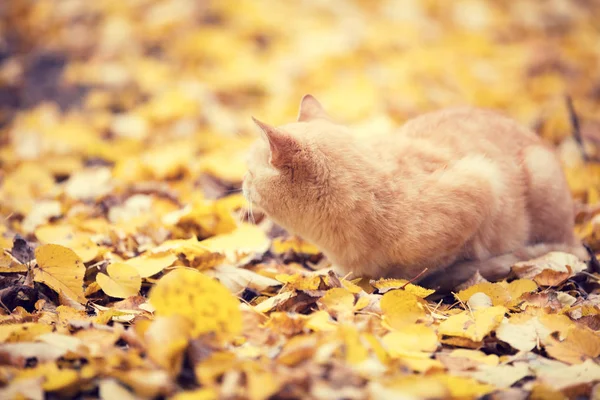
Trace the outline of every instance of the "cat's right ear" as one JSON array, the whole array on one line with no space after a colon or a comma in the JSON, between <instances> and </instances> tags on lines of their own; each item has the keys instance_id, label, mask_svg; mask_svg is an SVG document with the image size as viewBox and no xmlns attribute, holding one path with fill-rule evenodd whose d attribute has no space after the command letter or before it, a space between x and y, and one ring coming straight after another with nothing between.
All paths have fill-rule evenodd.
<instances>
[{"instance_id":1,"label":"cat's right ear","mask_svg":"<svg viewBox=\"0 0 600 400\"><path fill-rule=\"evenodd\" d=\"M251 118L262 131L266 139L269 143L270 149L270 157L269 161L272 166L276 168L284 167L285 165L289 164L292 155L300 150L299 144L295 138L288 134L253 117Z\"/></svg>"},{"instance_id":2,"label":"cat's right ear","mask_svg":"<svg viewBox=\"0 0 600 400\"><path fill-rule=\"evenodd\" d=\"M330 116L326 112L318 100L313 96L309 94L306 94L301 101L298 117L298 122L304 122L316 119L324 119L331 120Z\"/></svg>"}]
</instances>

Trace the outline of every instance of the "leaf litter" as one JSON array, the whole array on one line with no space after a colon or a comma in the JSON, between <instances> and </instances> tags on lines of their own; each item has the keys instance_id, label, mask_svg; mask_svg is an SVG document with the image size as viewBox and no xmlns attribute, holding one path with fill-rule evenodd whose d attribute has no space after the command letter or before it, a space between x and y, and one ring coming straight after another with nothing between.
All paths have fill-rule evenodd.
<instances>
[{"instance_id":1,"label":"leaf litter","mask_svg":"<svg viewBox=\"0 0 600 400\"><path fill-rule=\"evenodd\" d=\"M256 136L249 115L258 114L277 122L294 116L297 97L315 91L336 115L364 130L385 129L426 110L462 103L498 108L534 129L558 150L576 203L576 231L593 253L600 251L600 78L597 31L593 18L599 11L596 2L539 2L529 0L508 4L463 0L445 4L425 1L368 3L335 1L325 4L262 1L200 2L181 0L110 2L71 1L59 8L50 0L0 6L0 96L24 93L21 100L0 105L0 398L170 398L180 400L227 398L402 398L596 398L600 393L600 264L593 259L589 267L565 253L554 253L514 265L511 276L501 282L487 282L478 274L446 297L405 279L351 280L336 275L315 246L285 232L247 204L239 190L244 171L244 153Z\"/></svg>"}]
</instances>

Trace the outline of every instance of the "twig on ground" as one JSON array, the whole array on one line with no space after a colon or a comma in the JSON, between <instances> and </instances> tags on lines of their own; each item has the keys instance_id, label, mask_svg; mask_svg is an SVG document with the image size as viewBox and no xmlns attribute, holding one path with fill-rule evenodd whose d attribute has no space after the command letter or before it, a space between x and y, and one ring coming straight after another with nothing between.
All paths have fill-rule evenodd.
<instances>
[{"instance_id":1,"label":"twig on ground","mask_svg":"<svg viewBox=\"0 0 600 400\"><path fill-rule=\"evenodd\" d=\"M404 289L407 285L412 283L414 282L424 275L428 270L428 268L426 268L423 270L417 275L410 280L405 283L401 288L402 289Z\"/></svg>"},{"instance_id":2,"label":"twig on ground","mask_svg":"<svg viewBox=\"0 0 600 400\"><path fill-rule=\"evenodd\" d=\"M580 123L579 118L574 108L573 103L571 97L567 95L565 99L567 107L569 113L570 121L572 128L572 134L574 138L578 144L584 161L587 162L589 161L589 157L586 153L580 128Z\"/></svg>"}]
</instances>

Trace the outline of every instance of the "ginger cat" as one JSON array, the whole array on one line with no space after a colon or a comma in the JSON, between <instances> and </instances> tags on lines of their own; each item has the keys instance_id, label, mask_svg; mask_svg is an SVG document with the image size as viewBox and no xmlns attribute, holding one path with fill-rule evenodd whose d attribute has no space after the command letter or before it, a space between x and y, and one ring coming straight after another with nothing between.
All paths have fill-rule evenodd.
<instances>
[{"instance_id":1,"label":"ginger cat","mask_svg":"<svg viewBox=\"0 0 600 400\"><path fill-rule=\"evenodd\" d=\"M384 135L374 133L371 138L356 138L349 128L333 121L314 97L306 95L302 100L297 121L276 128L254 119L264 134L251 150L248 171L243 184L244 195L281 226L317 245L342 274L349 273L353 276L413 278L422 274L425 284L447 290L467 279L477 270L487 279L499 279L506 276L515 262L530 259L553 250L567 251L584 259L586 251L573 234L573 204L560 164L552 151L533 132L494 112L472 108L455 108L429 113L408 121L398 131Z\"/></svg>"}]
</instances>

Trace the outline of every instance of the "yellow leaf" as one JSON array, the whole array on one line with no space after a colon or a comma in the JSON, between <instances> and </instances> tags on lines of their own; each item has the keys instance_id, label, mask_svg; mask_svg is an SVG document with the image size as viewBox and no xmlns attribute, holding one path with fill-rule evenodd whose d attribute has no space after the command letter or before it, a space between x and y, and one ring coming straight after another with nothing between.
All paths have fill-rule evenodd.
<instances>
[{"instance_id":1,"label":"yellow leaf","mask_svg":"<svg viewBox=\"0 0 600 400\"><path fill-rule=\"evenodd\" d=\"M438 333L442 335L454 336L466 338L476 342L480 341L493 331L501 322L507 310L504 306L495 306L477 310L471 314L468 310L451 316L439 324Z\"/></svg>"},{"instance_id":2,"label":"yellow leaf","mask_svg":"<svg viewBox=\"0 0 600 400\"><path fill-rule=\"evenodd\" d=\"M419 302L420 298L411 293L401 290L394 290L384 294L381 299L380 304L384 320L389 326L395 329L398 329L415 322L421 317L425 316L424 306Z\"/></svg>"},{"instance_id":3,"label":"yellow leaf","mask_svg":"<svg viewBox=\"0 0 600 400\"><path fill-rule=\"evenodd\" d=\"M141 278L136 268L124 263L112 263L107 268L108 275L101 273L97 273L96 280L98 284L107 295L117 298L125 298L136 295L139 293L141 286Z\"/></svg>"},{"instance_id":4,"label":"yellow leaf","mask_svg":"<svg viewBox=\"0 0 600 400\"><path fill-rule=\"evenodd\" d=\"M47 244L36 248L35 255L37 262L37 266L34 270L34 280L45 284L58 293L63 292L69 297L81 303L86 303L83 288L83 280L85 272L85 267L81 259L71 250L65 247L54 244Z\"/></svg>"},{"instance_id":5,"label":"yellow leaf","mask_svg":"<svg viewBox=\"0 0 600 400\"><path fill-rule=\"evenodd\" d=\"M187 319L179 314L166 317L159 317L155 319L144 333L144 338L147 344L148 356L160 366L175 376L180 372L183 358L183 353L188 344L192 328L192 323Z\"/></svg>"},{"instance_id":6,"label":"yellow leaf","mask_svg":"<svg viewBox=\"0 0 600 400\"><path fill-rule=\"evenodd\" d=\"M287 238L277 238L273 239L271 246L272 252L276 254L284 254L288 252L292 252L298 254L315 255L320 254L320 250L315 246L299 238L299 237L294 236Z\"/></svg>"},{"instance_id":7,"label":"yellow leaf","mask_svg":"<svg viewBox=\"0 0 600 400\"><path fill-rule=\"evenodd\" d=\"M436 350L439 344L437 335L431 328L421 324L411 324L389 333L383 337L382 341L391 356L397 356L407 351L415 351L432 352Z\"/></svg>"},{"instance_id":8,"label":"yellow leaf","mask_svg":"<svg viewBox=\"0 0 600 400\"><path fill-rule=\"evenodd\" d=\"M499 357L494 354L489 354L489 355L477 350L465 349L456 349L450 352L449 356L455 358L465 358L475 362L491 366L497 366L499 363Z\"/></svg>"},{"instance_id":9,"label":"yellow leaf","mask_svg":"<svg viewBox=\"0 0 600 400\"><path fill-rule=\"evenodd\" d=\"M424 298L430 295L435 292L435 290L429 289L410 283L404 279L380 279L376 281L371 281L370 284L377 289L382 294L395 289L403 289L408 292L413 294L418 297Z\"/></svg>"},{"instance_id":10,"label":"yellow leaf","mask_svg":"<svg viewBox=\"0 0 600 400\"><path fill-rule=\"evenodd\" d=\"M35 368L22 370L17 376L16 379L24 379L42 376L46 379L43 384L43 389L50 392L59 391L66 389L77 383L80 378L78 372L74 370L65 368L59 369L54 361L36 366Z\"/></svg>"},{"instance_id":11,"label":"yellow leaf","mask_svg":"<svg viewBox=\"0 0 600 400\"><path fill-rule=\"evenodd\" d=\"M124 263L135 268L138 272L141 278L146 278L155 275L171 265L177 260L177 256L168 252L164 252L160 253L149 253L133 258L129 259Z\"/></svg>"},{"instance_id":12,"label":"yellow leaf","mask_svg":"<svg viewBox=\"0 0 600 400\"><path fill-rule=\"evenodd\" d=\"M197 379L200 384L204 386L210 386L214 385L215 381L226 372L234 369L239 364L235 354L231 352L220 351L211 354L206 358L202 360L195 366L194 371Z\"/></svg>"},{"instance_id":13,"label":"yellow leaf","mask_svg":"<svg viewBox=\"0 0 600 400\"><path fill-rule=\"evenodd\" d=\"M10 255L5 252L0 248L0 273L27 272L28 269L26 265L23 265L15 261Z\"/></svg>"},{"instance_id":14,"label":"yellow leaf","mask_svg":"<svg viewBox=\"0 0 600 400\"><path fill-rule=\"evenodd\" d=\"M170 398L172 400L216 400L219 398L215 390L208 388L201 388L203 389L198 389L191 391L187 391L178 393Z\"/></svg>"},{"instance_id":15,"label":"yellow leaf","mask_svg":"<svg viewBox=\"0 0 600 400\"><path fill-rule=\"evenodd\" d=\"M9 342L30 342L41 335L52 331L52 326L41 323L33 323L16 324L0 325L0 343Z\"/></svg>"},{"instance_id":16,"label":"yellow leaf","mask_svg":"<svg viewBox=\"0 0 600 400\"><path fill-rule=\"evenodd\" d=\"M297 335L288 340L279 354L276 360L280 363L289 366L293 366L301 362L311 359L317 348L317 338L313 335Z\"/></svg>"},{"instance_id":17,"label":"yellow leaf","mask_svg":"<svg viewBox=\"0 0 600 400\"><path fill-rule=\"evenodd\" d=\"M337 330L337 325L333 321L330 316L326 311L318 311L312 313L308 318L305 324L305 327L312 330L316 332L328 332Z\"/></svg>"},{"instance_id":18,"label":"yellow leaf","mask_svg":"<svg viewBox=\"0 0 600 400\"><path fill-rule=\"evenodd\" d=\"M322 281L322 277L317 275L309 276L298 274L291 275L283 274L279 274L275 276L275 279L281 282L286 284L286 288L290 289L299 290L318 290L320 285Z\"/></svg>"},{"instance_id":19,"label":"yellow leaf","mask_svg":"<svg viewBox=\"0 0 600 400\"><path fill-rule=\"evenodd\" d=\"M160 369L155 369L151 370L138 368L136 369L130 369L126 371L118 371L118 373L114 373L114 377L116 378L135 391L139 395L142 397L149 398L159 396L163 396L172 391L172 382L170 377L167 372Z\"/></svg>"},{"instance_id":20,"label":"yellow leaf","mask_svg":"<svg viewBox=\"0 0 600 400\"><path fill-rule=\"evenodd\" d=\"M189 263L192 268L205 269L211 268L222 263L225 258L223 254L216 253L209 250L199 242L196 237L184 240L180 239L166 241L159 246L149 251L153 254L158 254L166 252L169 252L177 256L182 255Z\"/></svg>"},{"instance_id":21,"label":"yellow leaf","mask_svg":"<svg viewBox=\"0 0 600 400\"><path fill-rule=\"evenodd\" d=\"M90 238L89 234L75 230L73 227L66 225L59 225L50 224L39 226L35 231L35 235L41 243L48 244L58 244L71 249L81 258L84 263L91 261L97 257L100 249Z\"/></svg>"},{"instance_id":22,"label":"yellow leaf","mask_svg":"<svg viewBox=\"0 0 600 400\"><path fill-rule=\"evenodd\" d=\"M238 300L220 283L194 270L180 268L172 271L160 279L150 293L149 300L158 316L164 316L181 315L193 323L192 335L196 336L203 333L214 332L221 334L236 334L240 332L242 327L242 319Z\"/></svg>"},{"instance_id":23,"label":"yellow leaf","mask_svg":"<svg viewBox=\"0 0 600 400\"><path fill-rule=\"evenodd\" d=\"M537 290L538 288L537 284L533 281L529 279L518 279L513 281L508 284L507 289L510 295L512 300L514 301L518 300L520 296L526 293L532 292Z\"/></svg>"},{"instance_id":24,"label":"yellow leaf","mask_svg":"<svg viewBox=\"0 0 600 400\"><path fill-rule=\"evenodd\" d=\"M349 320L353 316L354 295L344 288L332 288L326 292L326 293L319 301L332 315L334 317L341 321Z\"/></svg>"},{"instance_id":25,"label":"yellow leaf","mask_svg":"<svg viewBox=\"0 0 600 400\"><path fill-rule=\"evenodd\" d=\"M452 398L478 398L494 390L494 387L490 385L480 383L473 379L465 377L461 377L449 375L443 375L441 374L436 376L441 382L445 383L449 390Z\"/></svg>"},{"instance_id":26,"label":"yellow leaf","mask_svg":"<svg viewBox=\"0 0 600 400\"><path fill-rule=\"evenodd\" d=\"M366 360L368 356L368 351L365 345L361 340L360 332L355 327L349 326L341 326L339 332L343 340L344 346L345 360L350 364L358 364Z\"/></svg>"},{"instance_id":27,"label":"yellow leaf","mask_svg":"<svg viewBox=\"0 0 600 400\"><path fill-rule=\"evenodd\" d=\"M269 239L261 228L255 225L249 224L242 224L233 232L228 234L218 235L200 242L200 245L212 252L221 253L225 255L230 262L243 262L246 257L258 254L263 254L269 249L270 243Z\"/></svg>"},{"instance_id":28,"label":"yellow leaf","mask_svg":"<svg viewBox=\"0 0 600 400\"><path fill-rule=\"evenodd\" d=\"M480 292L485 294L492 300L492 304L496 306L505 305L511 298L509 292L505 287L498 283L482 282L484 283L479 283L457 293L456 296L458 299L466 303L470 298L474 294Z\"/></svg>"},{"instance_id":29,"label":"yellow leaf","mask_svg":"<svg viewBox=\"0 0 600 400\"><path fill-rule=\"evenodd\" d=\"M371 301L369 297L365 296L361 297L359 297L354 307L354 311L359 311L366 307L370 304Z\"/></svg>"}]
</instances>

